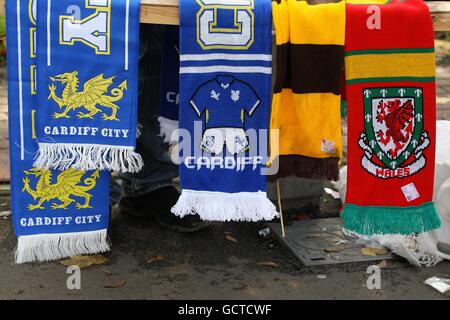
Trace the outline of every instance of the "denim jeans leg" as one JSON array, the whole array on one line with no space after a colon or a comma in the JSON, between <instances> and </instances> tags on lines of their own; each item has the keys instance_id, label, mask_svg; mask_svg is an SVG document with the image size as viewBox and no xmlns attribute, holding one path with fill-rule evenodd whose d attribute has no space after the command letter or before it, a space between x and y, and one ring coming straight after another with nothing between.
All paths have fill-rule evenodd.
<instances>
[{"instance_id":1,"label":"denim jeans leg","mask_svg":"<svg viewBox=\"0 0 450 320\"><path fill-rule=\"evenodd\" d=\"M122 187L122 195L129 197L138 196L172 184L172 179L178 176L178 167L172 163L169 155L167 151L167 145L160 136L160 132L158 120L160 104L160 80L162 48L164 33L164 26L141 24L140 33L139 80L138 117L138 124L141 133L137 141L137 152L142 156L144 163L144 167L139 173L129 174L119 174L119 183Z\"/></svg>"}]
</instances>

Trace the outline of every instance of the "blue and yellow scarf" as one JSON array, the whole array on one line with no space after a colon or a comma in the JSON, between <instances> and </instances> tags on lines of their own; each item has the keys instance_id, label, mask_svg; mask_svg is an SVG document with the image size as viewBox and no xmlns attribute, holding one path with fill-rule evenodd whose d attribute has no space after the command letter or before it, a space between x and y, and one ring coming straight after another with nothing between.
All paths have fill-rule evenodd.
<instances>
[{"instance_id":1,"label":"blue and yellow scarf","mask_svg":"<svg viewBox=\"0 0 450 320\"><path fill-rule=\"evenodd\" d=\"M134 106L136 81L137 29L134 23L129 26L130 36L128 66L130 77L123 67L114 67L117 57L124 54L125 24L115 27L116 19L125 23L127 11L131 21L138 21L138 1L131 1L127 10L128 2L111 0L95 1L73 0L44 1L31 0L11 0L6 3L8 66L8 95L11 172L11 199L15 232L18 237L16 263L53 260L75 255L109 251L107 232L109 217L109 173L98 169L132 169L128 162L121 163L123 157L114 151L89 153L84 148L89 144L114 142L120 145L134 143ZM124 95L117 104L124 99L129 103L115 115L122 121L103 120L99 115L111 116L106 108L99 107L102 111L91 119L79 119L76 112L86 112L79 102L99 101L106 105L107 96L117 96ZM110 130L129 130L128 139L99 139L94 133L109 135ZM86 24L97 30L89 35L95 38L89 43L74 34L87 30ZM107 37L110 55L96 55L103 49L101 39ZM127 78L121 94L115 85L120 78ZM103 33L99 17L105 16L108 28ZM71 40L67 42L64 25L70 25ZM69 151L81 157L70 159L66 157ZM77 92L91 92L77 100ZM45 155L52 147L54 152L49 159ZM38 148L40 153L35 165L33 164ZM104 123L115 123L115 128L109 127ZM113 54L120 49L121 54ZM95 49L95 42L100 46ZM109 39L113 33L115 38ZM78 108L71 108L78 104Z\"/></svg>"},{"instance_id":2,"label":"blue and yellow scarf","mask_svg":"<svg viewBox=\"0 0 450 320\"><path fill-rule=\"evenodd\" d=\"M271 0L180 0L180 130L180 181L182 192L180 199L172 210L178 217L196 213L204 220L228 221L233 220L247 221L270 220L277 215L274 205L266 197L266 177L264 173L268 153L267 146L271 96L272 53L271 18Z\"/></svg>"},{"instance_id":3,"label":"blue and yellow scarf","mask_svg":"<svg viewBox=\"0 0 450 320\"><path fill-rule=\"evenodd\" d=\"M138 81L139 9L139 1L95 0L50 0L37 2L37 36L34 42L38 53L36 58L37 72L33 73L37 92L36 135L39 142L39 152L35 161L35 167L48 169L53 168L62 169L73 168L87 170L111 170L123 172L138 172L143 164L140 154L135 153Z\"/></svg>"}]
</instances>

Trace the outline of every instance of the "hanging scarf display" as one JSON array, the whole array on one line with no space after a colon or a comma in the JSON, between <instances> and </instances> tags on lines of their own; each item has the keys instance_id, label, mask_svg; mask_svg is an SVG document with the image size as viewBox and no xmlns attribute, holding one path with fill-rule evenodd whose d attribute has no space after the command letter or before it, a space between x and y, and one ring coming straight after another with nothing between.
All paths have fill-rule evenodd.
<instances>
[{"instance_id":1,"label":"hanging scarf display","mask_svg":"<svg viewBox=\"0 0 450 320\"><path fill-rule=\"evenodd\" d=\"M107 232L109 217L109 172L87 171L72 168L62 171L33 168L33 158L37 151L36 128L35 122L37 112L47 107L38 104L36 98L38 84L36 76L36 37L39 32L47 33L37 29L36 0L12 0L6 2L8 66L8 106L11 176L11 204L15 234L19 237L15 258L16 263L53 260L81 254L90 254L109 251Z\"/></svg>"},{"instance_id":2,"label":"hanging scarf display","mask_svg":"<svg viewBox=\"0 0 450 320\"><path fill-rule=\"evenodd\" d=\"M37 95L36 132L39 143L39 152L34 164L38 168L48 169L52 168L61 169L74 168L84 170L111 170L123 172L138 172L143 165L140 155L135 152L138 86L139 7L140 1L84 0L49 0L38 2L38 18L37 23L38 35L36 40L37 52Z\"/></svg>"},{"instance_id":3,"label":"hanging scarf display","mask_svg":"<svg viewBox=\"0 0 450 320\"><path fill-rule=\"evenodd\" d=\"M263 173L268 159L268 128L270 111L272 51L271 34L272 25L270 0L180 0L180 131L180 182L182 193L172 212L181 217L190 214L198 214L202 219L221 221L239 220L246 221L269 220L277 215L274 205L266 197L266 177Z\"/></svg>"},{"instance_id":4,"label":"hanging scarf display","mask_svg":"<svg viewBox=\"0 0 450 320\"><path fill-rule=\"evenodd\" d=\"M420 0L396 1L361 1L347 0L347 22L345 52L346 90L348 109L348 175L346 200L342 216L345 229L362 235L385 234L415 234L438 228L440 221L432 201L435 151L436 104L434 37L431 17L427 5Z\"/></svg>"},{"instance_id":5,"label":"hanging scarf display","mask_svg":"<svg viewBox=\"0 0 450 320\"><path fill-rule=\"evenodd\" d=\"M165 32L162 58L161 65L161 78L160 115L158 118L160 125L160 129L161 135L166 143L175 144L178 142L178 137L174 131L178 129L179 111L179 69L180 65L179 50L179 26L165 26Z\"/></svg>"},{"instance_id":6,"label":"hanging scarf display","mask_svg":"<svg viewBox=\"0 0 450 320\"><path fill-rule=\"evenodd\" d=\"M304 178L337 180L339 176L339 163L342 152L342 143L340 119L340 83L342 71L345 30L345 2L310 4L306 1L288 0L275 0L273 4L273 16L276 33L277 55L277 72L274 91L271 120L271 130L279 131L279 139L271 139L271 160L279 159L279 168L277 174L269 177L270 180L292 175Z\"/></svg>"}]
</instances>

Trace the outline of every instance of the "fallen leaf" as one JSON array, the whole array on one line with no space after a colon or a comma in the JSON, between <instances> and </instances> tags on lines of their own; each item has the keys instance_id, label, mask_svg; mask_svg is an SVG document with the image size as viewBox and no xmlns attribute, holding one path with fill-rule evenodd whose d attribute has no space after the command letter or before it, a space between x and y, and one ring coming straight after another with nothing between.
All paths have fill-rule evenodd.
<instances>
[{"instance_id":1,"label":"fallen leaf","mask_svg":"<svg viewBox=\"0 0 450 320\"><path fill-rule=\"evenodd\" d=\"M436 104L448 104L446 103L450 102L450 98L446 97L436 97Z\"/></svg>"},{"instance_id":2,"label":"fallen leaf","mask_svg":"<svg viewBox=\"0 0 450 320\"><path fill-rule=\"evenodd\" d=\"M11 216L12 212L8 210L9 211L1 211L0 213L0 217L7 217Z\"/></svg>"},{"instance_id":3,"label":"fallen leaf","mask_svg":"<svg viewBox=\"0 0 450 320\"><path fill-rule=\"evenodd\" d=\"M382 260L377 266L381 269L385 268L389 265L388 264L386 260Z\"/></svg>"},{"instance_id":4,"label":"fallen leaf","mask_svg":"<svg viewBox=\"0 0 450 320\"><path fill-rule=\"evenodd\" d=\"M309 214L307 213L298 213L300 214L295 214L290 217L292 219L290 220L297 221L301 221L310 220Z\"/></svg>"},{"instance_id":5,"label":"fallen leaf","mask_svg":"<svg viewBox=\"0 0 450 320\"><path fill-rule=\"evenodd\" d=\"M246 284L242 283L237 283L231 288L234 290L243 290L247 288L248 286Z\"/></svg>"},{"instance_id":6,"label":"fallen leaf","mask_svg":"<svg viewBox=\"0 0 450 320\"><path fill-rule=\"evenodd\" d=\"M103 286L106 288L120 288L124 286L126 282L126 280L122 280L118 282L119 283L108 285Z\"/></svg>"},{"instance_id":7,"label":"fallen leaf","mask_svg":"<svg viewBox=\"0 0 450 320\"><path fill-rule=\"evenodd\" d=\"M361 249L361 253L366 256L370 256L374 257L380 255L385 255L389 253L387 249L383 248L366 247Z\"/></svg>"},{"instance_id":8,"label":"fallen leaf","mask_svg":"<svg viewBox=\"0 0 450 320\"><path fill-rule=\"evenodd\" d=\"M75 256L68 259L62 260L61 259L60 263L66 266L76 265L81 269L89 267L93 265L102 265L108 262L108 259L103 256L99 254L95 255L81 256Z\"/></svg>"},{"instance_id":9,"label":"fallen leaf","mask_svg":"<svg viewBox=\"0 0 450 320\"><path fill-rule=\"evenodd\" d=\"M226 234L225 237L226 240L236 243L238 243L238 240L236 238L229 234Z\"/></svg>"},{"instance_id":10,"label":"fallen leaf","mask_svg":"<svg viewBox=\"0 0 450 320\"><path fill-rule=\"evenodd\" d=\"M94 265L94 267L98 269L108 275L111 275L112 273L112 272L108 270L97 265Z\"/></svg>"},{"instance_id":11,"label":"fallen leaf","mask_svg":"<svg viewBox=\"0 0 450 320\"><path fill-rule=\"evenodd\" d=\"M161 261L165 260L164 256L160 255L155 255L157 256L154 256L150 258L146 261L146 264L150 264L157 261Z\"/></svg>"},{"instance_id":12,"label":"fallen leaf","mask_svg":"<svg viewBox=\"0 0 450 320\"><path fill-rule=\"evenodd\" d=\"M275 268L279 267L279 264L275 263L277 262L269 261L263 261L255 263L260 266L272 267Z\"/></svg>"},{"instance_id":13,"label":"fallen leaf","mask_svg":"<svg viewBox=\"0 0 450 320\"><path fill-rule=\"evenodd\" d=\"M324 249L325 252L330 253L340 252L345 249L346 246L343 244L339 244L341 245L332 246L334 247L329 247Z\"/></svg>"}]
</instances>

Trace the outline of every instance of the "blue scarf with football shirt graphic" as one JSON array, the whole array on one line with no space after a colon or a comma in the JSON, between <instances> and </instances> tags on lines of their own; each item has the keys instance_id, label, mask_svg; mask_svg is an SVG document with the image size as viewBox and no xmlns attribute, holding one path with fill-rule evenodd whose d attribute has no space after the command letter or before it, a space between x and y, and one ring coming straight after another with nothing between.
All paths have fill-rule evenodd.
<instances>
[{"instance_id":1,"label":"blue scarf with football shirt graphic","mask_svg":"<svg viewBox=\"0 0 450 320\"><path fill-rule=\"evenodd\" d=\"M38 2L38 18L37 55L37 80L38 86L37 103L39 108L36 114L36 132L39 143L39 150L34 165L39 168L49 169L54 168L64 170L68 168L87 170L110 170L124 172L137 172L144 166L141 156L135 152L138 88L139 0L49 0Z\"/></svg>"},{"instance_id":2,"label":"blue scarf with football shirt graphic","mask_svg":"<svg viewBox=\"0 0 450 320\"><path fill-rule=\"evenodd\" d=\"M172 212L181 217L191 214L198 214L203 220L222 221L247 221L270 220L277 216L275 207L266 196L266 177L263 173L267 160L267 147L271 94L272 38L271 1L237 0L180 0L180 123L179 127L180 167L180 184L182 193Z\"/></svg>"},{"instance_id":3,"label":"blue scarf with football shirt graphic","mask_svg":"<svg viewBox=\"0 0 450 320\"><path fill-rule=\"evenodd\" d=\"M38 34L47 31L37 26L37 0L11 0L6 3L8 65L8 103L11 185L11 204L15 234L19 237L15 253L15 263L54 260L81 254L91 254L109 251L110 247L107 234L109 218L109 172L88 171L71 168L64 171L41 169L33 167L33 160L38 147L37 143L35 125L36 114L44 107L37 103L36 57L38 53L35 45Z\"/></svg>"}]
</instances>

